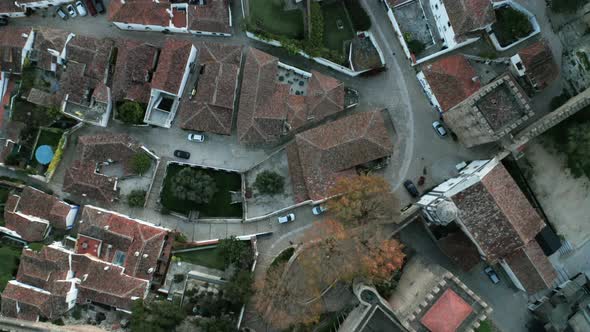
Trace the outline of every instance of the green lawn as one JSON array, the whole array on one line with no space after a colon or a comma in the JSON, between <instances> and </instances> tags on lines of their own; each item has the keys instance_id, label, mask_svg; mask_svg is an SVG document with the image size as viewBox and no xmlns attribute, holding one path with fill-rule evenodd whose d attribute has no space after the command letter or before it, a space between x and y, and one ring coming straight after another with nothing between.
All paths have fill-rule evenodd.
<instances>
[{"instance_id":1,"label":"green lawn","mask_svg":"<svg viewBox=\"0 0 590 332\"><path fill-rule=\"evenodd\" d=\"M182 261L183 261L197 265L199 265L214 269L223 270L225 269L224 260L221 254L221 250L216 247L215 248L198 250L182 253L177 253L173 255L177 257Z\"/></svg>"},{"instance_id":2,"label":"green lawn","mask_svg":"<svg viewBox=\"0 0 590 332\"><path fill-rule=\"evenodd\" d=\"M342 2L333 2L335 3L326 4L321 6L324 19L324 43L327 48L341 52L343 49L344 42L350 40L354 37L354 32L348 18ZM343 28L338 30L339 23Z\"/></svg>"},{"instance_id":3,"label":"green lawn","mask_svg":"<svg viewBox=\"0 0 590 332\"><path fill-rule=\"evenodd\" d=\"M170 164L167 170L167 174L161 196L161 204L169 210L188 215L189 211L196 210L200 212L200 217L217 217L242 218L242 204L230 204L231 200L230 191L241 191L241 177L238 173L210 170L212 169L201 169L214 179L217 187L217 191L211 200L209 204L196 204L190 201L179 200L172 196L170 184L172 177L183 168L188 166L184 166L177 164Z\"/></svg>"},{"instance_id":4,"label":"green lawn","mask_svg":"<svg viewBox=\"0 0 590 332\"><path fill-rule=\"evenodd\" d=\"M0 244L0 262L3 262L0 265L0 292L2 292L6 286L8 282L13 279L16 274L20 260L19 258L23 249L15 247Z\"/></svg>"},{"instance_id":5,"label":"green lawn","mask_svg":"<svg viewBox=\"0 0 590 332\"><path fill-rule=\"evenodd\" d=\"M249 0L250 12L250 23L254 25L257 28L273 34L285 36L289 38L300 39L304 39L304 30L303 13L299 10L284 11L283 6L277 4L284 2L279 0Z\"/></svg>"}]
</instances>

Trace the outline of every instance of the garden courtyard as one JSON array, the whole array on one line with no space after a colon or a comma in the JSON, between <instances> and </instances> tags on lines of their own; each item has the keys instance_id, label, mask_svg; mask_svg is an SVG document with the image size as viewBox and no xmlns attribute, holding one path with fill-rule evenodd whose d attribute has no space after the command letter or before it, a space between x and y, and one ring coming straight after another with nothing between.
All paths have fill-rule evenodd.
<instances>
[{"instance_id":1,"label":"garden courtyard","mask_svg":"<svg viewBox=\"0 0 590 332\"><path fill-rule=\"evenodd\" d=\"M241 175L236 172L223 171L171 162L167 167L166 175L160 197L160 203L164 209L188 216L193 211L198 212L200 218L242 218L241 186L242 182Z\"/></svg>"}]
</instances>

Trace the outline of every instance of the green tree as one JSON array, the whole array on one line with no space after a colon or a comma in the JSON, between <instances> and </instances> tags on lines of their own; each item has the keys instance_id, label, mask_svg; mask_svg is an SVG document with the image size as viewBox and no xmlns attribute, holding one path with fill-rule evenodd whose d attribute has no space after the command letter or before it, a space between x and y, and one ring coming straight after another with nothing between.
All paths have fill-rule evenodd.
<instances>
[{"instance_id":1,"label":"green tree","mask_svg":"<svg viewBox=\"0 0 590 332\"><path fill-rule=\"evenodd\" d=\"M533 28L527 16L521 12L516 10L511 7L505 7L507 8L502 8L496 11L497 18L497 22L493 27L498 29L501 35L511 36L515 39L523 38L533 32Z\"/></svg>"},{"instance_id":2,"label":"green tree","mask_svg":"<svg viewBox=\"0 0 590 332\"><path fill-rule=\"evenodd\" d=\"M252 249L248 242L237 239L234 235L229 238L220 240L218 246L221 255L224 259L226 266L233 264L237 265L240 269L248 269L252 262L253 258L253 254Z\"/></svg>"},{"instance_id":3,"label":"green tree","mask_svg":"<svg viewBox=\"0 0 590 332\"><path fill-rule=\"evenodd\" d=\"M145 110L140 103L133 101L125 101L118 107L117 111L119 119L128 124L139 124L143 123L143 119L145 114Z\"/></svg>"},{"instance_id":4,"label":"green tree","mask_svg":"<svg viewBox=\"0 0 590 332\"><path fill-rule=\"evenodd\" d=\"M143 207L145 203L146 190L133 190L128 196L128 205L131 207Z\"/></svg>"},{"instance_id":5,"label":"green tree","mask_svg":"<svg viewBox=\"0 0 590 332\"><path fill-rule=\"evenodd\" d=\"M148 171L150 169L152 161L150 157L147 153L143 152L139 152L134 155L132 160L131 161L132 171L137 174L141 175Z\"/></svg>"},{"instance_id":6,"label":"green tree","mask_svg":"<svg viewBox=\"0 0 590 332\"><path fill-rule=\"evenodd\" d=\"M203 318L196 321L195 324L199 327L202 332L232 332L237 331L236 327L236 323L234 322L228 317L221 318L216 317L214 318Z\"/></svg>"},{"instance_id":7,"label":"green tree","mask_svg":"<svg viewBox=\"0 0 590 332\"><path fill-rule=\"evenodd\" d=\"M567 164L575 178L583 176L590 177L590 122L584 122L582 123L576 123L567 129L567 141L566 146L567 160Z\"/></svg>"},{"instance_id":8,"label":"green tree","mask_svg":"<svg viewBox=\"0 0 590 332\"><path fill-rule=\"evenodd\" d=\"M176 198L180 200L191 201L197 204L204 204L208 203L217 191L216 183L213 178L201 170L193 168L184 168L177 173L171 180L171 194Z\"/></svg>"},{"instance_id":9,"label":"green tree","mask_svg":"<svg viewBox=\"0 0 590 332\"><path fill-rule=\"evenodd\" d=\"M156 301L147 306L143 302L141 299L133 302L131 320L131 332L137 332L152 331L157 332L172 331L186 318L186 314L180 308L169 301Z\"/></svg>"},{"instance_id":10,"label":"green tree","mask_svg":"<svg viewBox=\"0 0 590 332\"><path fill-rule=\"evenodd\" d=\"M554 0L556 1L551 1L551 9L556 12L563 13L570 13L574 12L580 8L587 3L588 3L588 0Z\"/></svg>"},{"instance_id":11,"label":"green tree","mask_svg":"<svg viewBox=\"0 0 590 332\"><path fill-rule=\"evenodd\" d=\"M20 162L20 154L18 153L10 153L5 159L4 163L8 166L15 166L19 164Z\"/></svg>"},{"instance_id":12,"label":"green tree","mask_svg":"<svg viewBox=\"0 0 590 332\"><path fill-rule=\"evenodd\" d=\"M284 191L284 177L275 172L266 170L258 174L253 185L261 194L267 194L271 195L281 193Z\"/></svg>"},{"instance_id":13,"label":"green tree","mask_svg":"<svg viewBox=\"0 0 590 332\"><path fill-rule=\"evenodd\" d=\"M222 286L222 290L225 298L233 304L239 306L248 302L253 293L253 279L252 275L249 270L240 270L232 276L229 281Z\"/></svg>"}]
</instances>

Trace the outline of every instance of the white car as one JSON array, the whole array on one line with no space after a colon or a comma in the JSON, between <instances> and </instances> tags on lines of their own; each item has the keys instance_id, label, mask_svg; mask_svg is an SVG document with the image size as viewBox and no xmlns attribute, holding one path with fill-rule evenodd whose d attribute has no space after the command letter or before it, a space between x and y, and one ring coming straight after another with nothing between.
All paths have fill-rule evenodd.
<instances>
[{"instance_id":1,"label":"white car","mask_svg":"<svg viewBox=\"0 0 590 332\"><path fill-rule=\"evenodd\" d=\"M66 9L71 17L73 18L77 16L77 13L73 6L70 4L71 5L67 5Z\"/></svg>"},{"instance_id":2,"label":"white car","mask_svg":"<svg viewBox=\"0 0 590 332\"><path fill-rule=\"evenodd\" d=\"M282 216L278 218L278 222L282 224L282 223L286 223L291 222L295 220L295 215L292 213L289 214L284 216Z\"/></svg>"},{"instance_id":3,"label":"white car","mask_svg":"<svg viewBox=\"0 0 590 332\"><path fill-rule=\"evenodd\" d=\"M322 205L317 205L312 208L312 211L313 215L319 215L327 211L327 208Z\"/></svg>"},{"instance_id":4,"label":"white car","mask_svg":"<svg viewBox=\"0 0 590 332\"><path fill-rule=\"evenodd\" d=\"M87 13L86 9L81 1L77 1L75 4L77 10L80 16L82 16L82 17L87 15Z\"/></svg>"},{"instance_id":5,"label":"white car","mask_svg":"<svg viewBox=\"0 0 590 332\"><path fill-rule=\"evenodd\" d=\"M202 134L196 133L192 133L188 135L188 140L194 142L204 142L205 138L206 137Z\"/></svg>"},{"instance_id":6,"label":"white car","mask_svg":"<svg viewBox=\"0 0 590 332\"><path fill-rule=\"evenodd\" d=\"M445 137L447 136L447 132L443 125L438 121L436 121L432 123L432 125L434 129L439 136L444 138Z\"/></svg>"}]
</instances>

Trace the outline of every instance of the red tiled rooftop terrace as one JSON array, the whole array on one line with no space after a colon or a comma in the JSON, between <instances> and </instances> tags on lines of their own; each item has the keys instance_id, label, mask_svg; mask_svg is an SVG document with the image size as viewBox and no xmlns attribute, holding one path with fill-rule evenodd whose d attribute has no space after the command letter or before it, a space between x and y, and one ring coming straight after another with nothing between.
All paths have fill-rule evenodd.
<instances>
[{"instance_id":1,"label":"red tiled rooftop terrace","mask_svg":"<svg viewBox=\"0 0 590 332\"><path fill-rule=\"evenodd\" d=\"M76 254L89 254L95 257L99 257L100 248L102 241L82 235L79 236L76 247Z\"/></svg>"},{"instance_id":2,"label":"red tiled rooftop terrace","mask_svg":"<svg viewBox=\"0 0 590 332\"><path fill-rule=\"evenodd\" d=\"M473 312L473 308L451 289L447 289L443 294L428 311L421 320L421 323L432 332L455 332L466 318Z\"/></svg>"}]
</instances>

